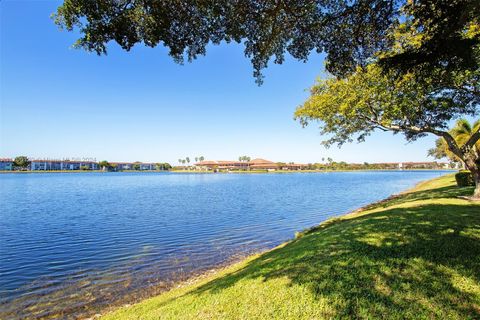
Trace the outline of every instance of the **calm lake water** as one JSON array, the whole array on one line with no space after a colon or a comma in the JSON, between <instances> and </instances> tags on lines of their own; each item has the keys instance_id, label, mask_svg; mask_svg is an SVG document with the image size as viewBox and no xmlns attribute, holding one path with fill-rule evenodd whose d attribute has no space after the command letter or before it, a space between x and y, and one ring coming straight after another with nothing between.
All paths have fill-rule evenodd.
<instances>
[{"instance_id":1,"label":"calm lake water","mask_svg":"<svg viewBox=\"0 0 480 320\"><path fill-rule=\"evenodd\" d=\"M103 310L107 305L130 302L168 288L173 283L245 255L271 248L293 237L295 232L317 224L330 217L342 214L413 186L420 181L443 175L446 171L388 171L378 172L259 174L104 173L2 174L0 180L0 319L28 319L45 317L64 318L77 318Z\"/></svg>"}]
</instances>

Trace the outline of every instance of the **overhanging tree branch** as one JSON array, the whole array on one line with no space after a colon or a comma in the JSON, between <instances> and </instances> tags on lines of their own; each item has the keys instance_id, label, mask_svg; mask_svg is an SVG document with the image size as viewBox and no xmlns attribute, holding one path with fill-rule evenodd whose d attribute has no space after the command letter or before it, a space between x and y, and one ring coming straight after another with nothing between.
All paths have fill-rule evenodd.
<instances>
[{"instance_id":1,"label":"overhanging tree branch","mask_svg":"<svg viewBox=\"0 0 480 320\"><path fill-rule=\"evenodd\" d=\"M463 154L465 153L461 150L453 136L448 132L431 128L427 128L425 132L428 132L434 134L443 138L447 144L451 152L453 153L461 159L463 159Z\"/></svg>"},{"instance_id":2,"label":"overhanging tree branch","mask_svg":"<svg viewBox=\"0 0 480 320\"><path fill-rule=\"evenodd\" d=\"M460 148L455 140L449 132L436 129L428 127L423 128L415 126L397 125L387 125L376 119L368 118L368 121L375 125L378 129L379 128L383 130L396 131L394 132L409 131L415 133L431 133L438 136L443 138L446 142L452 152L460 158L462 158L466 150L464 150L465 147L469 148L477 141L480 139L480 127L475 134L470 137L469 141L461 148Z\"/></svg>"}]
</instances>

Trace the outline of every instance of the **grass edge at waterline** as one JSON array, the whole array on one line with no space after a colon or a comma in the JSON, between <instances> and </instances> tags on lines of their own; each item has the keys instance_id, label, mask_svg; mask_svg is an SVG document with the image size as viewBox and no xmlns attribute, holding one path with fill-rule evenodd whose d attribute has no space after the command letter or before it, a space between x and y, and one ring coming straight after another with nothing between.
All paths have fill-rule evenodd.
<instances>
[{"instance_id":1,"label":"grass edge at waterline","mask_svg":"<svg viewBox=\"0 0 480 320\"><path fill-rule=\"evenodd\" d=\"M299 234L297 238L265 253L253 256L193 283L186 284L132 306L124 307L105 315L103 319L311 319L336 318L387 318L391 319L424 318L472 319L480 317L480 204L457 198L472 192L473 187L457 188L452 174L418 184L408 191L338 218L328 220L316 227Z\"/></svg>"}]
</instances>

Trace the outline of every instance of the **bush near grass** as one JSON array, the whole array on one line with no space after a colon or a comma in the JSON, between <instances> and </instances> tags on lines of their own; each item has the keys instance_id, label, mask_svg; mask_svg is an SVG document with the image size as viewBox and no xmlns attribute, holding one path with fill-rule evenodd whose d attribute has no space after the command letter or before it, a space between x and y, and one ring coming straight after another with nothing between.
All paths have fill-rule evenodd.
<instances>
[{"instance_id":1,"label":"bush near grass","mask_svg":"<svg viewBox=\"0 0 480 320\"><path fill-rule=\"evenodd\" d=\"M474 186L475 184L473 177L473 176L470 171L469 171L466 170L458 172L455 176L456 182L457 182L457 186L462 187L470 186Z\"/></svg>"}]
</instances>

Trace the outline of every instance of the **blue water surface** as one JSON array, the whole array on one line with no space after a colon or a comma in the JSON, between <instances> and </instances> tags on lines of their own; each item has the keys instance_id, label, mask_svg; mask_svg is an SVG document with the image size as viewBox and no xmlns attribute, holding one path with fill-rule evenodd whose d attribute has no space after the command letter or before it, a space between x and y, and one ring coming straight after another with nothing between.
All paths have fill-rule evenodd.
<instances>
[{"instance_id":1,"label":"blue water surface","mask_svg":"<svg viewBox=\"0 0 480 320\"><path fill-rule=\"evenodd\" d=\"M423 180L444 175L445 171L379 171L363 172L263 174L117 173L74 173L0 174L0 318L25 319L46 317L63 318L75 318L101 310L107 305L132 301L169 287L172 283L229 261L233 258L271 248L293 237L295 232L317 224L332 216L340 215L408 188Z\"/></svg>"}]
</instances>

